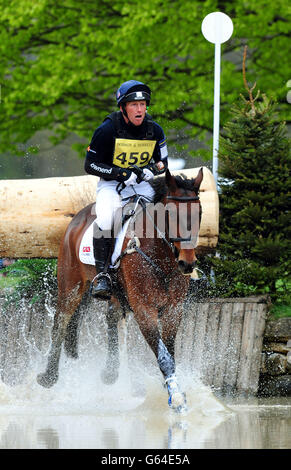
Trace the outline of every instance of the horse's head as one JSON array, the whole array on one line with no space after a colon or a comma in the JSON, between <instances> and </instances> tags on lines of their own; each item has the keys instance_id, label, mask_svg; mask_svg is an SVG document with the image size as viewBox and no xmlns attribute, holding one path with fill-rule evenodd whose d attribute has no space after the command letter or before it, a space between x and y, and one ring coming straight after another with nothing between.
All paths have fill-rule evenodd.
<instances>
[{"instance_id":1,"label":"horse's head","mask_svg":"<svg viewBox=\"0 0 291 470\"><path fill-rule=\"evenodd\" d=\"M166 171L165 181L167 188L167 193L164 199L164 204L166 205L167 217L167 236L174 246L174 250L180 271L184 274L191 274L197 260L195 252L195 248L197 241L200 226L201 214L201 206L199 198L199 190L203 177L203 169L201 168L195 179L189 179L178 176L172 176L169 170Z\"/></svg>"}]
</instances>

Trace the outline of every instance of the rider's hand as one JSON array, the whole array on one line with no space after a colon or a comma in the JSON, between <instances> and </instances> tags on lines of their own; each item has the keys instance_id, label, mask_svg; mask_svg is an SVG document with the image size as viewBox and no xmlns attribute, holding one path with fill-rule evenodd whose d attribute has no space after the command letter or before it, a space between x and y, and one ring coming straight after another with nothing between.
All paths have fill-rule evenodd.
<instances>
[{"instance_id":1,"label":"rider's hand","mask_svg":"<svg viewBox=\"0 0 291 470\"><path fill-rule=\"evenodd\" d=\"M124 180L124 184L127 186L128 186L136 184L137 175L134 173L132 171L128 179Z\"/></svg>"},{"instance_id":2,"label":"rider's hand","mask_svg":"<svg viewBox=\"0 0 291 470\"><path fill-rule=\"evenodd\" d=\"M143 171L142 179L145 181L151 181L154 177L154 175L152 171L151 171L147 168L146 167Z\"/></svg>"}]
</instances>

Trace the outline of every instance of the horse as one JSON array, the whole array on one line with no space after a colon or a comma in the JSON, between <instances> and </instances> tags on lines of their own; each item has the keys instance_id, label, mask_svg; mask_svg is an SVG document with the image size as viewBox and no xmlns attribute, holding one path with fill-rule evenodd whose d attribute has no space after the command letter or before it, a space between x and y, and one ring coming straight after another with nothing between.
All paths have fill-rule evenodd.
<instances>
[{"instance_id":1,"label":"horse","mask_svg":"<svg viewBox=\"0 0 291 470\"><path fill-rule=\"evenodd\" d=\"M118 376L119 355L117 322L131 310L142 334L155 356L164 381L164 385L168 392L168 403L171 408L179 412L187 408L185 393L181 391L175 372L175 340L183 312L183 304L186 298L191 275L197 260L195 252L195 242L198 236L201 217L201 205L199 197L199 190L203 177L203 167L195 178L187 178L183 175L174 177L167 168L165 175L157 177L151 183L155 193L153 207L162 207L166 209L163 215L155 218L148 211L148 206L142 198L138 198L136 205L141 211L135 211L135 223L129 225L126 231L119 260L119 267L115 270L112 295L106 312L108 343L106 366L102 374L103 382L114 383ZM74 216L67 228L59 248L57 277L58 283L58 296L52 331L52 338L46 370L37 376L38 384L48 388L57 383L60 356L63 343L66 354L73 358L78 358L78 329L80 321L79 307L83 298L96 274L95 267L81 262L79 258L79 249L83 234L96 217L93 203L84 208ZM199 214L195 228L187 226L189 230L183 238L181 233L182 224L176 219L191 224L191 216L194 212ZM138 237L134 234L141 223L143 227ZM147 227L151 224L153 228L149 236ZM176 217L168 213L176 209ZM165 230L160 230L161 221Z\"/></svg>"}]
</instances>

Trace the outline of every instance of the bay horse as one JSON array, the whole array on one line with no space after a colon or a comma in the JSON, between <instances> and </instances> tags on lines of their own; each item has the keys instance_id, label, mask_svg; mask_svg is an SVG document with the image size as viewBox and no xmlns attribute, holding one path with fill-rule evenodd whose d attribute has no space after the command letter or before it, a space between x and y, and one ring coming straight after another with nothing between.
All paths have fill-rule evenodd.
<instances>
[{"instance_id":1,"label":"bay horse","mask_svg":"<svg viewBox=\"0 0 291 470\"><path fill-rule=\"evenodd\" d=\"M155 178L152 183L155 194L154 199L154 208L158 203L167 209L163 234L159 227L161 219L156 222L151 216L155 236L147 236L144 227L139 238L133 236L132 227L127 229L123 243L119 267L113 276L115 280L113 294L109 302L106 315L108 338L106 366L102 375L103 381L111 384L118 378L119 354L117 325L120 318L120 310L124 315L131 310L140 330L155 356L167 388L169 406L178 412L186 409L186 398L179 385L175 373L175 340L180 322L192 272L196 261L195 248L201 217L201 206L198 193L203 177L203 167L195 178L188 179L184 176L173 176L168 169L165 175ZM70 357L77 358L77 335L80 317L77 310L96 273L95 266L82 263L79 258L79 249L83 234L95 218L94 204L90 204L75 215L67 228L60 246L58 260L58 298L52 333L52 340L45 372L37 376L38 383L45 387L52 387L58 379L59 361L63 342L65 351ZM189 224L193 211L199 214L199 220L193 233L193 227L188 227L187 237L181 236L181 225L176 218L171 216L168 209L170 204L177 209L176 215ZM147 205L140 198L138 206L143 208L135 218L135 228L141 221L143 228L148 217Z\"/></svg>"}]
</instances>

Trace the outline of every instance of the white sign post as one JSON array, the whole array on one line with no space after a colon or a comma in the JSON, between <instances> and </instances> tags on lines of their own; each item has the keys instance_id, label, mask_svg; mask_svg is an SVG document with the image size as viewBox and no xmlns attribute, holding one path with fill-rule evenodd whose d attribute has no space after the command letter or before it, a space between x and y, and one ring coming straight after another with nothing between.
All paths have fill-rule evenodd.
<instances>
[{"instance_id":1,"label":"white sign post","mask_svg":"<svg viewBox=\"0 0 291 470\"><path fill-rule=\"evenodd\" d=\"M214 12L207 15L202 22L202 32L205 38L210 42L215 44L215 60L214 83L214 107L213 130L213 174L217 185L218 160L219 140L219 128L220 106L220 76L221 44L227 41L231 36L233 32L233 24L231 19L225 14L221 12Z\"/></svg>"}]
</instances>

